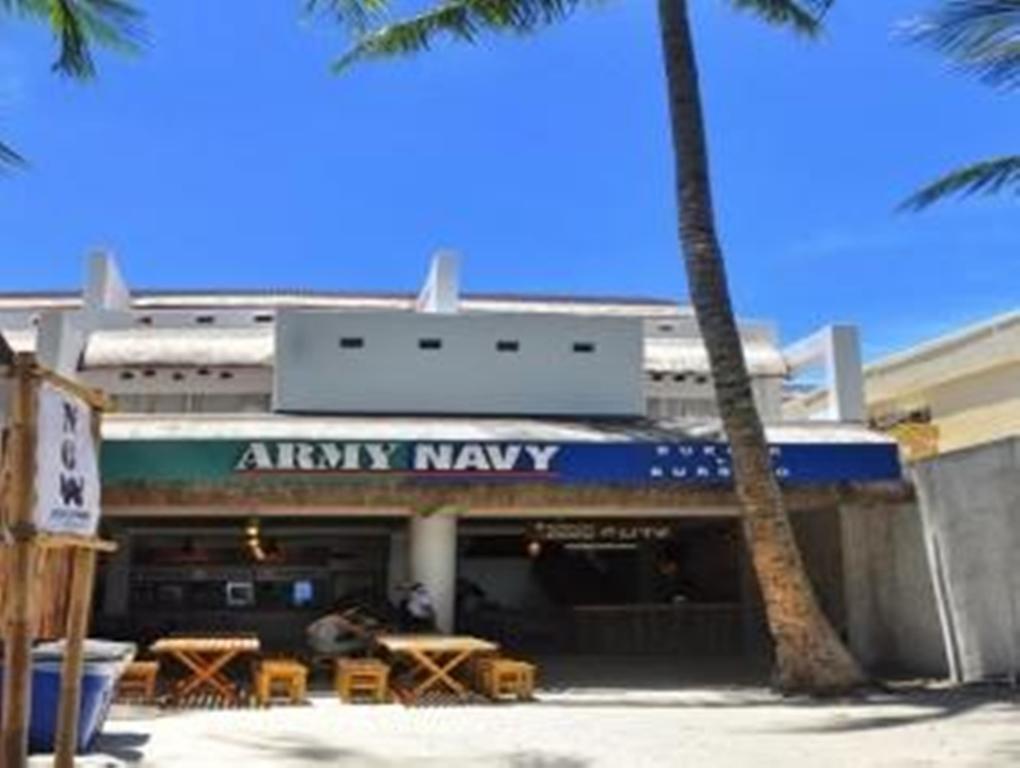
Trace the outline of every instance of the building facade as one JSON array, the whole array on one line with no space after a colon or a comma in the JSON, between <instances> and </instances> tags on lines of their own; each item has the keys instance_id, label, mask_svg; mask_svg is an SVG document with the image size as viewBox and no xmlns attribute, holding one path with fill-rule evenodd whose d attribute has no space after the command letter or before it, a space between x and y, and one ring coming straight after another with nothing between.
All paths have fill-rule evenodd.
<instances>
[{"instance_id":1,"label":"building facade","mask_svg":"<svg viewBox=\"0 0 1020 768\"><path fill-rule=\"evenodd\" d=\"M889 432L902 443L906 458L919 459L968 448L1020 435L1020 311L1013 311L882 358L864 367L864 386L868 420L875 428ZM790 417L811 417L822 408L826 393L820 390L786 404Z\"/></svg>"},{"instance_id":2,"label":"building facade","mask_svg":"<svg viewBox=\"0 0 1020 768\"><path fill-rule=\"evenodd\" d=\"M421 581L433 593L441 629L481 633L512 646L567 652L683 652L691 657L753 654L764 646L758 597L742 547L727 446L718 421L707 357L689 308L658 300L460 294L456 257L438 255L420 294L132 292L108 254L92 257L82 295L0 295L0 331L15 350L35 350L43 362L108 392L116 406L103 425L104 527L122 546L101 572L96 618L104 632L145 640L174 630L246 629L258 632L268 648L302 645L305 624L348 595L381 606L399 599L401 584ZM852 637L843 555L845 510L904 497L895 444L855 418L853 374L840 369L856 355L856 336L832 328L785 355L768 325L741 322L741 334L776 465L813 578L836 625ZM829 421L793 421L782 417L783 386L792 367L819 359L838 380Z\"/></svg>"}]
</instances>

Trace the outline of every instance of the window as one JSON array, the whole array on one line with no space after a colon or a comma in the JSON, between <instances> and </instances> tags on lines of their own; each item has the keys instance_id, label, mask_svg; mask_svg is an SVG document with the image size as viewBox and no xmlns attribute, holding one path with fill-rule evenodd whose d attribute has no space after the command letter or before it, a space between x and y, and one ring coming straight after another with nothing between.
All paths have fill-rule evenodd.
<instances>
[{"instance_id":1,"label":"window","mask_svg":"<svg viewBox=\"0 0 1020 768\"><path fill-rule=\"evenodd\" d=\"M503 353L515 353L519 351L520 347L519 341L515 340L498 340L496 343L496 351Z\"/></svg>"},{"instance_id":2,"label":"window","mask_svg":"<svg viewBox=\"0 0 1020 768\"><path fill-rule=\"evenodd\" d=\"M145 316L141 316L137 318L137 322L142 325L152 325L154 319L150 316L146 315Z\"/></svg>"},{"instance_id":3,"label":"window","mask_svg":"<svg viewBox=\"0 0 1020 768\"><path fill-rule=\"evenodd\" d=\"M419 349L426 350L439 350L442 346L442 340L437 338L423 338L418 341Z\"/></svg>"},{"instance_id":4,"label":"window","mask_svg":"<svg viewBox=\"0 0 1020 768\"><path fill-rule=\"evenodd\" d=\"M199 324L213 324L215 321L215 317L212 315L200 315L195 317L195 322Z\"/></svg>"},{"instance_id":5,"label":"window","mask_svg":"<svg viewBox=\"0 0 1020 768\"><path fill-rule=\"evenodd\" d=\"M131 380L135 378L135 374L130 371L122 371L120 374L120 380Z\"/></svg>"},{"instance_id":6,"label":"window","mask_svg":"<svg viewBox=\"0 0 1020 768\"><path fill-rule=\"evenodd\" d=\"M256 323L272 323L275 317L271 314L257 314L253 316L253 321Z\"/></svg>"},{"instance_id":7,"label":"window","mask_svg":"<svg viewBox=\"0 0 1020 768\"><path fill-rule=\"evenodd\" d=\"M578 353L587 354L594 353L596 349L595 343L591 342L575 342L573 345L573 352Z\"/></svg>"},{"instance_id":8,"label":"window","mask_svg":"<svg viewBox=\"0 0 1020 768\"><path fill-rule=\"evenodd\" d=\"M364 347L364 339L360 337L341 337L339 343L340 348L345 349L360 349Z\"/></svg>"}]
</instances>

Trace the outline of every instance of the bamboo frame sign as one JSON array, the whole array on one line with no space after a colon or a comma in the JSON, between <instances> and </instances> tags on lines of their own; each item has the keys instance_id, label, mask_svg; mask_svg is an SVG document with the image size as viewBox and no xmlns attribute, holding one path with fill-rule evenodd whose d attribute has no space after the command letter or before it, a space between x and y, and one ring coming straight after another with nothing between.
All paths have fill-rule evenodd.
<instances>
[{"instance_id":1,"label":"bamboo frame sign","mask_svg":"<svg viewBox=\"0 0 1020 768\"><path fill-rule=\"evenodd\" d=\"M91 425L91 408L77 397L43 381L38 392L38 434L36 450L36 501L33 517L37 531L93 537L97 531L100 514L100 484L97 452Z\"/></svg>"}]
</instances>

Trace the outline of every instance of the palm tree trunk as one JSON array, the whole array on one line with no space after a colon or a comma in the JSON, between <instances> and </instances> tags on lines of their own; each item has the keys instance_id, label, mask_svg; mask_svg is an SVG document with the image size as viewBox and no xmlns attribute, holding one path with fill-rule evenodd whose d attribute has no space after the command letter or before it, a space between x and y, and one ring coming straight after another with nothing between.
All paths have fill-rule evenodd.
<instances>
[{"instance_id":1,"label":"palm tree trunk","mask_svg":"<svg viewBox=\"0 0 1020 768\"><path fill-rule=\"evenodd\" d=\"M676 166L676 186L679 209L679 230L692 304L708 353L721 417L730 445L738 495L743 506L743 528L766 609L768 625L775 644L777 687L788 692L835 693L863 683L862 672L820 609L803 565L771 461L761 420L756 409L739 334L732 308L722 255L715 228L706 143L697 68L685 0L658 0Z\"/></svg>"}]
</instances>

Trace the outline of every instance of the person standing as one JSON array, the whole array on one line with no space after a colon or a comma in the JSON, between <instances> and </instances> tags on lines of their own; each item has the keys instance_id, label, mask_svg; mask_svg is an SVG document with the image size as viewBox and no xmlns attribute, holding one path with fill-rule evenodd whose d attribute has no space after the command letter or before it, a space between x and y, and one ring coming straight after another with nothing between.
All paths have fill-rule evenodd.
<instances>
[{"instance_id":1,"label":"person standing","mask_svg":"<svg viewBox=\"0 0 1020 768\"><path fill-rule=\"evenodd\" d=\"M436 632L436 618L434 604L430 594L425 586L419 582L415 582L408 587L406 596L400 605L401 623L404 631L415 632Z\"/></svg>"}]
</instances>

